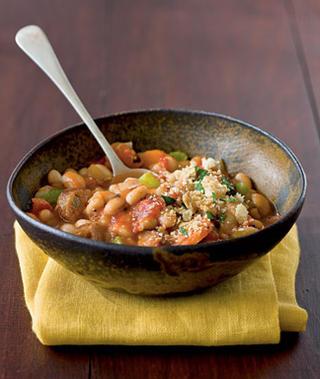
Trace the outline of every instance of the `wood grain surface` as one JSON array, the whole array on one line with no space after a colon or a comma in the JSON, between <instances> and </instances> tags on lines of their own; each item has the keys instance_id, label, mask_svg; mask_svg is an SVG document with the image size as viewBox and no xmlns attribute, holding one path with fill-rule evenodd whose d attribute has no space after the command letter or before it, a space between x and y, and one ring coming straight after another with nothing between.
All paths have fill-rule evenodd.
<instances>
[{"instance_id":1,"label":"wood grain surface","mask_svg":"<svg viewBox=\"0 0 320 379\"><path fill-rule=\"evenodd\" d=\"M320 3L316 0L225 1L197 0L53 0L0 0L0 111L1 119L0 138L1 148L0 205L2 210L0 221L0 378L254 378L318 378L320 374L319 300L320 296L320 210L319 206L320 164L319 120L320 94ZM161 107L197 109L224 113L250 122L275 134L287 143L300 158L307 173L309 187L306 203L299 221L302 254L297 279L297 295L299 303L309 311L308 330L303 334L283 333L280 345L214 348L180 347L134 347L116 346L94 347L43 347L31 332L31 320L24 303L19 269L13 246L12 215L6 203L5 188L8 177L18 160L36 143L50 134L79 120L65 100L48 80L14 44L14 34L21 26L36 23L46 30L72 82L90 111L95 116L126 110Z\"/></svg>"}]
</instances>

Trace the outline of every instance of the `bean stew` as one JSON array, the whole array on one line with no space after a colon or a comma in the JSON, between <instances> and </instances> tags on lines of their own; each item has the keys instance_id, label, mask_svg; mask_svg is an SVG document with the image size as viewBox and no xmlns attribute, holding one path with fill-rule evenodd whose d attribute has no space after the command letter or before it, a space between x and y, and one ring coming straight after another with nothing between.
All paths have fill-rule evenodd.
<instances>
[{"instance_id":1,"label":"bean stew","mask_svg":"<svg viewBox=\"0 0 320 379\"><path fill-rule=\"evenodd\" d=\"M145 246L184 245L192 245L204 242L210 242L245 236L254 233L279 219L279 215L271 201L256 189L254 183L245 173L239 172L234 175L229 174L223 161L216 160L211 157L195 156L190 159L184 152L176 151L168 153L157 149L136 153L131 142L126 143L113 143L113 148L123 162L130 168L144 167L151 171L138 178L127 177L123 182L111 184L113 177L109 161L104 157L78 170L70 168L61 173L54 169L49 172L46 180L47 184L38 189L34 195L30 209L27 213L32 217L48 225L78 236L112 243Z\"/></svg>"}]
</instances>

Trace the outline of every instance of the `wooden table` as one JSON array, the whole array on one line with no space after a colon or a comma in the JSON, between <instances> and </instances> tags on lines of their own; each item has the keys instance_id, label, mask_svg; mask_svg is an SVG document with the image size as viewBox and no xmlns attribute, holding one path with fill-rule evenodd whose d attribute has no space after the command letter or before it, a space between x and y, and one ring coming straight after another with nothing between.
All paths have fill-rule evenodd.
<instances>
[{"instance_id":1,"label":"wooden table","mask_svg":"<svg viewBox=\"0 0 320 379\"><path fill-rule=\"evenodd\" d=\"M214 1L206 0L117 0L77 0L36 1L0 0L0 70L1 160L0 275L1 279L0 318L0 378L156 378L320 378L320 343L319 328L320 264L320 209L319 205L320 167L319 118L320 96L320 2L316 0L271 0L267 1L237 0ZM309 185L307 200L299 220L302 254L297 280L298 302L309 311L308 331L300 335L283 333L281 344L274 346L211 348L181 347L42 347L31 331L30 317L24 303L19 269L13 246L12 215L8 208L4 193L8 176L20 158L35 144L48 135L78 121L76 114L48 80L14 44L14 35L19 27L32 23L39 24L47 31L67 73L90 111L95 116L126 110L161 107L188 108L219 112L249 121L273 133L290 145L301 160L307 173Z\"/></svg>"}]
</instances>

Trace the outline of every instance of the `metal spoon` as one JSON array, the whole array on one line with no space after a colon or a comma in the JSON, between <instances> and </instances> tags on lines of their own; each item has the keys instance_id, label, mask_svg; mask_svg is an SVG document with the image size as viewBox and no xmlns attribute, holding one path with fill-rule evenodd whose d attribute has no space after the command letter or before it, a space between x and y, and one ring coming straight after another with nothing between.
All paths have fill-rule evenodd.
<instances>
[{"instance_id":1,"label":"metal spoon","mask_svg":"<svg viewBox=\"0 0 320 379\"><path fill-rule=\"evenodd\" d=\"M131 177L138 177L149 171L144 169L132 169L125 166L116 154L82 103L69 81L59 62L57 57L47 37L40 27L33 25L29 25L19 30L16 35L15 39L17 44L47 75L55 84L69 101L75 110L91 132L108 158L112 168L113 174L118 182L120 178Z\"/></svg>"}]
</instances>

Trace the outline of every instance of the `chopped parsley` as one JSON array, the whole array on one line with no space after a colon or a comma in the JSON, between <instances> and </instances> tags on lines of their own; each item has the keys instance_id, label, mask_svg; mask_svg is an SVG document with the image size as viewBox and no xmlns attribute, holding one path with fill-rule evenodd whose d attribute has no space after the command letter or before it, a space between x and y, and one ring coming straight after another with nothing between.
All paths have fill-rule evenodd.
<instances>
[{"instance_id":1,"label":"chopped parsley","mask_svg":"<svg viewBox=\"0 0 320 379\"><path fill-rule=\"evenodd\" d=\"M229 198L221 198L221 201L232 203L234 203L238 201L234 196L230 196Z\"/></svg>"},{"instance_id":2,"label":"chopped parsley","mask_svg":"<svg viewBox=\"0 0 320 379\"><path fill-rule=\"evenodd\" d=\"M233 195L237 192L236 191L234 186L227 177L223 176L221 180L221 183L226 186L228 190L227 194L229 195Z\"/></svg>"},{"instance_id":3,"label":"chopped parsley","mask_svg":"<svg viewBox=\"0 0 320 379\"><path fill-rule=\"evenodd\" d=\"M209 175L208 171L198 167L197 165L195 168L195 170L197 175L197 179L198 181L202 181L205 176Z\"/></svg>"},{"instance_id":4,"label":"chopped parsley","mask_svg":"<svg viewBox=\"0 0 320 379\"><path fill-rule=\"evenodd\" d=\"M175 203L176 201L177 200L169 196L162 195L162 197L164 200L166 204L166 205L170 205Z\"/></svg>"},{"instance_id":5,"label":"chopped parsley","mask_svg":"<svg viewBox=\"0 0 320 379\"><path fill-rule=\"evenodd\" d=\"M234 203L238 201L234 196L227 197L223 198L217 199L217 196L215 192L212 192L212 199L213 203L216 203L218 199L219 200L223 202L225 202Z\"/></svg>"},{"instance_id":6,"label":"chopped parsley","mask_svg":"<svg viewBox=\"0 0 320 379\"><path fill-rule=\"evenodd\" d=\"M206 214L207 218L210 220L214 220L215 217L214 216L212 212L211 211L207 211Z\"/></svg>"},{"instance_id":7,"label":"chopped parsley","mask_svg":"<svg viewBox=\"0 0 320 379\"><path fill-rule=\"evenodd\" d=\"M219 218L219 222L222 223L224 222L226 218L226 214L225 213L221 213L223 214L220 214Z\"/></svg>"},{"instance_id":8,"label":"chopped parsley","mask_svg":"<svg viewBox=\"0 0 320 379\"><path fill-rule=\"evenodd\" d=\"M197 166L196 165L195 169L197 176L197 181L195 181L195 190L196 190L203 193L205 192L203 187L201 183L205 176L209 175L208 171L200 168Z\"/></svg>"},{"instance_id":9,"label":"chopped parsley","mask_svg":"<svg viewBox=\"0 0 320 379\"><path fill-rule=\"evenodd\" d=\"M203 187L201 181L196 181L195 184L195 190L196 190L203 193L205 192Z\"/></svg>"},{"instance_id":10,"label":"chopped parsley","mask_svg":"<svg viewBox=\"0 0 320 379\"><path fill-rule=\"evenodd\" d=\"M184 236L188 236L188 232L184 227L180 227L179 229L180 233L184 235Z\"/></svg>"}]
</instances>

